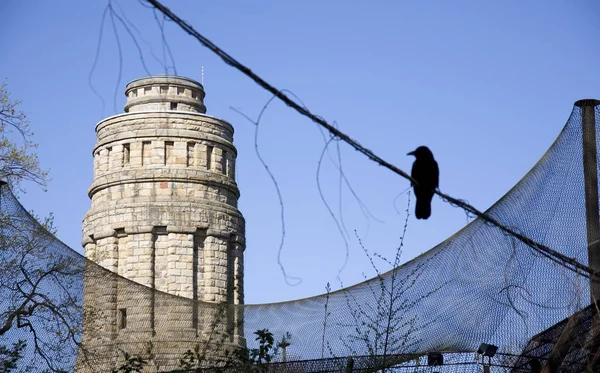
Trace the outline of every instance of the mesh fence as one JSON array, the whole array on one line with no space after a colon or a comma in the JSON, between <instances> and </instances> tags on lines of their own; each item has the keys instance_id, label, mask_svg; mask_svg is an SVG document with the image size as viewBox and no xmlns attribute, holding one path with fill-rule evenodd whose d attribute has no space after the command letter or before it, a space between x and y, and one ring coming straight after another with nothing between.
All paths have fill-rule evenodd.
<instances>
[{"instance_id":1,"label":"mesh fence","mask_svg":"<svg viewBox=\"0 0 600 373\"><path fill-rule=\"evenodd\" d=\"M531 338L590 304L589 280L543 257L521 242L478 219L442 243L412 261L363 283L331 293L291 302L239 306L206 303L159 292L121 277L87 260L46 231L19 203L4 184L0 189L0 371L29 371L107 372L120 369L127 360L132 367L137 359L146 361L144 371L174 371L181 368L215 366L225 369L240 348L251 354L261 352L255 331L266 329L273 333L276 342L289 333L289 343L270 353L274 357L269 369L285 372L343 371L348 369L348 357L354 357L354 370L372 371L391 366L400 371L479 371L482 357L473 355L481 343L498 345L501 352L490 361L498 372L510 369ZM588 263L587 245L581 108L575 107L566 125L552 147L522 180L486 213L508 227L584 264ZM443 367L427 367L426 357L429 352L443 352L445 358ZM11 356L15 359L15 369L10 368ZM595 117L600 119L600 110L596 107Z\"/></svg>"},{"instance_id":2,"label":"mesh fence","mask_svg":"<svg viewBox=\"0 0 600 373\"><path fill-rule=\"evenodd\" d=\"M361 356L293 361L285 362L275 362L268 365L264 370L272 373L287 372L311 372L315 373L334 372L370 372L387 369L387 367L397 373L434 372L457 373L470 372L480 372L485 365L496 371L510 371L520 357L516 355L499 353L494 361L490 362L473 352L468 353L445 353L441 365L432 364L432 359L429 355L393 354L385 357ZM217 371L223 373L235 373L245 371L238 366L233 366L228 368L205 368L186 370L177 370L169 373L211 373ZM522 372L529 372L528 369Z\"/></svg>"},{"instance_id":3,"label":"mesh fence","mask_svg":"<svg viewBox=\"0 0 600 373\"><path fill-rule=\"evenodd\" d=\"M553 365L560 368L562 373L591 371L595 372L600 370L600 358L598 354L600 343L598 327L600 323L597 305L592 304L531 338L520 357L513 363L514 372L528 372L531 365Z\"/></svg>"}]
</instances>

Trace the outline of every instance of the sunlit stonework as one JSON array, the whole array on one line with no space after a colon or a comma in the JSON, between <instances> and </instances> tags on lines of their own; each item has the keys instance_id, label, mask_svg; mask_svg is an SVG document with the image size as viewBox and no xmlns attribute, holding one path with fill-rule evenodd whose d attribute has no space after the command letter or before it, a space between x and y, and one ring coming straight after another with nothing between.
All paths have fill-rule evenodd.
<instances>
[{"instance_id":1,"label":"sunlit stonework","mask_svg":"<svg viewBox=\"0 0 600 373\"><path fill-rule=\"evenodd\" d=\"M88 372L90 364L101 370L110 371L123 357L123 351L148 357L151 361L147 371L161 371L175 369L184 352L197 347L211 349L210 356L217 357L243 343L241 314L234 306L243 303L244 218L237 208L239 193L235 180L236 149L233 145L233 127L225 121L205 115L203 86L194 80L173 76L152 76L131 81L126 88L125 113L110 117L96 124L97 141L93 150L94 179L89 191L91 206L83 221L83 243L86 259L130 281L103 273L91 263L87 264L84 291L85 318L82 349L78 358L78 371Z\"/></svg>"}]
</instances>

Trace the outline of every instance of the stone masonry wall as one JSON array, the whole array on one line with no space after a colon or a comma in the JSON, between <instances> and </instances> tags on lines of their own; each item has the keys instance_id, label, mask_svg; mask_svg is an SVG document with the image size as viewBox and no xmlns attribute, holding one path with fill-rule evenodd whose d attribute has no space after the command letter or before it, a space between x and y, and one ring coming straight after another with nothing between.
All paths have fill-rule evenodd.
<instances>
[{"instance_id":1,"label":"stone masonry wall","mask_svg":"<svg viewBox=\"0 0 600 373\"><path fill-rule=\"evenodd\" d=\"M234 308L243 303L243 262L245 222L237 207L239 192L235 180L235 160L238 154L233 144L233 127L227 122L205 115L203 86L189 79L169 76L156 76L136 80L127 85L125 113L105 119L96 126L97 142L94 148L94 179L89 190L91 206L83 221L83 244L86 257L100 266L86 272L84 291L85 316L83 342L87 355L81 351L77 370L84 372L113 368L119 358L119 349L144 355L150 347L153 356L150 371L174 369L185 351L199 345L210 346L212 356L217 359L233 348L244 344L241 313ZM124 278L107 276L102 267Z\"/></svg>"}]
</instances>

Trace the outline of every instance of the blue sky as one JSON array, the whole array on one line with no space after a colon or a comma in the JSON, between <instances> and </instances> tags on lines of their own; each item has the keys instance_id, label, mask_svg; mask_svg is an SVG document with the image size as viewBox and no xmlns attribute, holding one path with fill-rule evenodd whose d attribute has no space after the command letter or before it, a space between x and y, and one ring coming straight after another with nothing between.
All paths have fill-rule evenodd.
<instances>
[{"instance_id":1,"label":"blue sky","mask_svg":"<svg viewBox=\"0 0 600 373\"><path fill-rule=\"evenodd\" d=\"M298 2L256 1L165 1L166 5L222 48L280 89L289 89L314 111L402 170L410 170L413 159L404 155L420 145L429 145L439 162L441 190L484 210L502 196L534 165L562 129L576 99L600 97L600 47L600 4L596 1L451 1L395 2L304 1ZM247 219L246 303L284 301L323 293L326 282L339 289L338 274L349 257L340 277L347 287L373 274L354 234L355 229L367 249L392 258L402 232L406 203L408 182L365 159L343 144L339 146L345 173L357 195L375 218L366 218L347 187L339 188L339 175L327 155L321 166L320 186L338 220L341 212L347 232L348 257L343 239L319 195L316 168L325 143L316 125L277 102L264 115L259 130L259 149L280 186L285 208L286 237L280 261L290 276L301 277L300 285L288 286L277 263L281 228L276 190L254 151L254 126L231 108L255 118L271 96L168 21L165 34L178 74L199 80L204 66L207 113L233 123L238 151L237 178L241 190L240 209ZM52 180L46 193L29 184L21 203L41 215L54 211L60 239L80 252L81 219L90 205L87 193L93 170L91 151L95 141L94 125L105 117L122 112L125 83L147 74L129 35L117 19L116 27L123 51L121 69L117 44L109 18L105 19L97 62L91 78L106 1L29 2L5 0L0 3L0 78L6 78L13 98L23 100L22 109L28 113L43 166L50 169ZM432 217L426 221L409 220L402 260L408 260L438 244L468 222L464 212L435 198ZM161 34L152 12L135 1L112 1L117 14L124 15L140 32L133 31L143 53L145 64L151 74L164 73ZM335 142L330 155L337 158Z\"/></svg>"}]
</instances>

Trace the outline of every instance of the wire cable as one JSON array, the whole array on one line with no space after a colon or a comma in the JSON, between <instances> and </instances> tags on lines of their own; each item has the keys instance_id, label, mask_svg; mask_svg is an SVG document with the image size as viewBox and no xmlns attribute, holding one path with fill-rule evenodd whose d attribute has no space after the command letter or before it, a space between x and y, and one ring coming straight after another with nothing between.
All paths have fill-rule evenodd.
<instances>
[{"instance_id":1,"label":"wire cable","mask_svg":"<svg viewBox=\"0 0 600 373\"><path fill-rule=\"evenodd\" d=\"M157 0L145 0L179 26L186 32L195 38L202 44L220 57L227 64L235 68L251 79L257 84L271 93L284 103L304 116L328 130L331 135L340 139L371 160L410 181L414 184L418 184L408 173L388 162L360 144L360 143L341 131L331 124L294 101L284 93L267 82L195 30L191 25L184 21ZM599 274L589 267L581 263L527 237L503 225L495 219L462 200L449 196L438 189L433 191L445 201L470 213L480 218L487 223L492 225L509 235L516 238L546 258L577 273L595 282L600 282Z\"/></svg>"}]
</instances>

